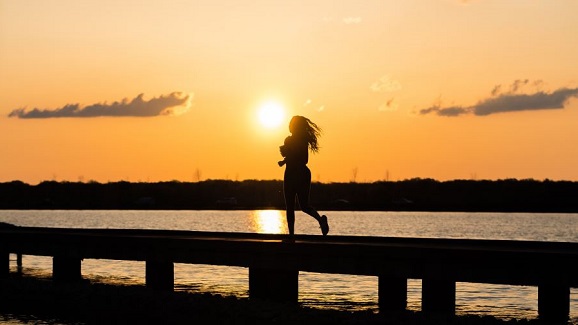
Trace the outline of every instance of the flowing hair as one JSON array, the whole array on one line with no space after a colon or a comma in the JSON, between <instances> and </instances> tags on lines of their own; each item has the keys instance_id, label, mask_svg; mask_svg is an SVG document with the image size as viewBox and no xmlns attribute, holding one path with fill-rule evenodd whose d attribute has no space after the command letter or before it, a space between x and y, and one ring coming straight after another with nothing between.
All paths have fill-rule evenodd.
<instances>
[{"instance_id":1,"label":"flowing hair","mask_svg":"<svg viewBox=\"0 0 578 325\"><path fill-rule=\"evenodd\" d=\"M304 137L308 144L309 149L314 153L318 152L320 148L318 143L318 139L321 135L322 129L316 124L307 118L302 116L297 115L292 118L290 122L290 129L293 134L300 137Z\"/></svg>"}]
</instances>

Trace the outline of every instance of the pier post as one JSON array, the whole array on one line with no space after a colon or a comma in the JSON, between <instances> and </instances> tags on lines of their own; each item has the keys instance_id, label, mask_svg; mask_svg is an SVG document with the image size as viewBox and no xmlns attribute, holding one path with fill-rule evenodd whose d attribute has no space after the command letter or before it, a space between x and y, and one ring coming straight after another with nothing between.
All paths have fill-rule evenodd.
<instances>
[{"instance_id":1,"label":"pier post","mask_svg":"<svg viewBox=\"0 0 578 325\"><path fill-rule=\"evenodd\" d=\"M9 276L10 270L10 255L9 253L4 251L0 251L0 278L5 278Z\"/></svg>"},{"instance_id":2,"label":"pier post","mask_svg":"<svg viewBox=\"0 0 578 325\"><path fill-rule=\"evenodd\" d=\"M403 277L386 276L382 275L378 277L378 303L380 311L404 311L407 307L407 279Z\"/></svg>"},{"instance_id":3,"label":"pier post","mask_svg":"<svg viewBox=\"0 0 578 325\"><path fill-rule=\"evenodd\" d=\"M23 272L22 254L21 253L17 253L17 272L19 276L22 276Z\"/></svg>"},{"instance_id":4,"label":"pier post","mask_svg":"<svg viewBox=\"0 0 578 325\"><path fill-rule=\"evenodd\" d=\"M541 320L551 323L555 323L566 324L569 318L570 298L570 291L568 285L552 284L543 284L538 286L538 313Z\"/></svg>"},{"instance_id":5,"label":"pier post","mask_svg":"<svg viewBox=\"0 0 578 325\"><path fill-rule=\"evenodd\" d=\"M81 271L81 258L75 258L59 256L53 256L53 281L60 283L66 283L78 281L82 280Z\"/></svg>"},{"instance_id":6,"label":"pier post","mask_svg":"<svg viewBox=\"0 0 578 325\"><path fill-rule=\"evenodd\" d=\"M173 291L174 289L174 265L172 261L154 261L146 260L146 270L145 274L146 282L146 286L151 289Z\"/></svg>"},{"instance_id":7,"label":"pier post","mask_svg":"<svg viewBox=\"0 0 578 325\"><path fill-rule=\"evenodd\" d=\"M432 313L455 314L456 283L452 280L444 278L424 278L422 281L422 311Z\"/></svg>"},{"instance_id":8,"label":"pier post","mask_svg":"<svg viewBox=\"0 0 578 325\"><path fill-rule=\"evenodd\" d=\"M284 302L297 303L298 299L298 278L299 270L272 269L268 268L249 267L249 295L251 299L258 299L269 300L279 302Z\"/></svg>"}]
</instances>

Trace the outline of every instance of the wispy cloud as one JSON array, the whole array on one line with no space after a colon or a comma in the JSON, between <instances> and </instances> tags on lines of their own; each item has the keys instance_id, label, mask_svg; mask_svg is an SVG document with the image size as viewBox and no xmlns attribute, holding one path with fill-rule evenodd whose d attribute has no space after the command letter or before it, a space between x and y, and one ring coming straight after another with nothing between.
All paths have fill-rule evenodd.
<instances>
[{"instance_id":1,"label":"wispy cloud","mask_svg":"<svg viewBox=\"0 0 578 325\"><path fill-rule=\"evenodd\" d=\"M329 24L344 24L349 25L360 24L364 21L362 17L354 16L349 16L341 18L338 17L324 16L321 18L324 23Z\"/></svg>"},{"instance_id":2,"label":"wispy cloud","mask_svg":"<svg viewBox=\"0 0 578 325\"><path fill-rule=\"evenodd\" d=\"M390 75L384 75L370 85L370 90L373 92L383 94L388 94L400 90L402 87L400 82L396 80L391 78ZM395 98L391 96L391 98L386 99L386 101L379 106L378 109L380 111L395 111L398 109L399 105ZM390 94L388 97L392 95Z\"/></svg>"},{"instance_id":3,"label":"wispy cloud","mask_svg":"<svg viewBox=\"0 0 578 325\"><path fill-rule=\"evenodd\" d=\"M398 102L394 99L396 98L391 98L381 105L378 108L379 111L394 111L398 110L399 106Z\"/></svg>"},{"instance_id":4,"label":"wispy cloud","mask_svg":"<svg viewBox=\"0 0 578 325\"><path fill-rule=\"evenodd\" d=\"M313 101L311 99L307 99L303 105L304 107L308 107L312 106ZM322 106L317 106L317 108L314 108L316 111L321 112L325 110L325 105L320 105Z\"/></svg>"},{"instance_id":5,"label":"wispy cloud","mask_svg":"<svg viewBox=\"0 0 578 325\"><path fill-rule=\"evenodd\" d=\"M344 17L342 21L346 24L360 24L362 22L362 18L360 17Z\"/></svg>"},{"instance_id":6,"label":"wispy cloud","mask_svg":"<svg viewBox=\"0 0 578 325\"><path fill-rule=\"evenodd\" d=\"M78 104L68 104L62 107L54 109L46 109L34 108L30 110L22 108L13 110L8 116L24 119L39 118L47 118L70 117L80 118L97 117L151 117L165 115L179 115L184 113L190 109L193 95L180 92L174 92L167 95L163 95L149 100L144 100L144 94L140 94L135 98L130 100L126 98L121 101L116 101L112 103L98 103L82 107Z\"/></svg>"},{"instance_id":7,"label":"wispy cloud","mask_svg":"<svg viewBox=\"0 0 578 325\"><path fill-rule=\"evenodd\" d=\"M556 109L563 109L570 98L578 97L578 88L561 88L549 92L541 90L543 83L541 80L533 81L526 79L520 79L505 87L501 85L495 86L491 92L491 96L480 101L476 104L472 106L462 106L458 105L445 107L438 103L419 111L419 115L435 114L439 116L453 117L462 115L471 114L478 116L485 116L497 113L526 111ZM528 87L533 87L532 91L528 93L521 92ZM501 91L506 88L506 92Z\"/></svg>"},{"instance_id":8,"label":"wispy cloud","mask_svg":"<svg viewBox=\"0 0 578 325\"><path fill-rule=\"evenodd\" d=\"M401 89L401 85L399 81L392 79L389 75L385 75L378 79L378 80L371 84L370 89L374 92L383 93L396 91Z\"/></svg>"}]
</instances>

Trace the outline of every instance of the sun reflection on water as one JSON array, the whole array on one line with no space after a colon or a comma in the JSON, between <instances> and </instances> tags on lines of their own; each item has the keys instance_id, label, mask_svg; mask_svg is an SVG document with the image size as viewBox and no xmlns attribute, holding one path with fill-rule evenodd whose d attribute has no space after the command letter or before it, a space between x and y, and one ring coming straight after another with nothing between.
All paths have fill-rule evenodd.
<instances>
[{"instance_id":1,"label":"sun reflection on water","mask_svg":"<svg viewBox=\"0 0 578 325\"><path fill-rule=\"evenodd\" d=\"M278 210L258 210L253 212L250 224L252 231L259 233L280 234L288 232L284 216L282 212Z\"/></svg>"}]
</instances>

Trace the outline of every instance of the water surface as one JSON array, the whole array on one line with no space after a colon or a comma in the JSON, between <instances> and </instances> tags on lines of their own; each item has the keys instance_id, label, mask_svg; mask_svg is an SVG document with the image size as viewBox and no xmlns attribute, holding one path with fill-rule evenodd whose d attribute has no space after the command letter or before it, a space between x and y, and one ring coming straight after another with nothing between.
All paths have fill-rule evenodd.
<instances>
[{"instance_id":1,"label":"water surface","mask_svg":"<svg viewBox=\"0 0 578 325\"><path fill-rule=\"evenodd\" d=\"M333 212L327 212L331 228L330 235L345 235L399 237L486 239L578 242L578 214L506 213L394 212ZM81 228L163 229L228 232L287 233L283 210L241 211L103 211L79 210L53 211L5 210L0 212L0 221L25 226ZM377 310L377 277L301 272L299 279L299 301L308 306L346 310ZM496 285L467 283L457 283L456 302L456 313L472 313L503 318L535 318L537 314L537 287ZM175 264L175 289L209 292L248 297L248 272L247 268L203 265ZM82 268L83 276L112 282L131 283L144 283L145 262L98 260L83 260ZM317 221L299 212L296 221L296 234L321 234ZM50 272L53 260L49 257L23 256L24 267L35 271ZM421 308L421 281L409 279L408 284L408 308L415 311ZM578 318L578 290L571 289L571 318Z\"/></svg>"}]
</instances>

